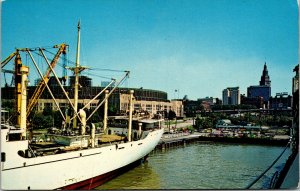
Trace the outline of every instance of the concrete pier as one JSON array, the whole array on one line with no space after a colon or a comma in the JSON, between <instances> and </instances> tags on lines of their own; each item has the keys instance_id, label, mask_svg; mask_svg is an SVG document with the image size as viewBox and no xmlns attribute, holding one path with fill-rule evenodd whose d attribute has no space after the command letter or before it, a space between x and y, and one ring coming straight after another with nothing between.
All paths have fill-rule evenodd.
<instances>
[{"instance_id":1,"label":"concrete pier","mask_svg":"<svg viewBox=\"0 0 300 191\"><path fill-rule=\"evenodd\" d=\"M163 135L160 141L156 147L157 148L164 149L176 146L184 145L188 143L197 141L204 142L218 142L223 143L244 144L252 144L263 145L280 146L284 146L288 143L288 139L272 139L252 138L246 138L226 137L216 137L204 136L203 134L199 133L192 134L186 133L176 133L174 134L169 134Z\"/></svg>"}]
</instances>

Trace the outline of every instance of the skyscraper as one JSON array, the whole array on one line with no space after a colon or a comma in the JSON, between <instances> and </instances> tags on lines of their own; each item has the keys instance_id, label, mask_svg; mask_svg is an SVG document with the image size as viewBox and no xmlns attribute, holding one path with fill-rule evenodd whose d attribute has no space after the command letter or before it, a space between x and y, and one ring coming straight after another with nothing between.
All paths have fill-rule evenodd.
<instances>
[{"instance_id":1,"label":"skyscraper","mask_svg":"<svg viewBox=\"0 0 300 191\"><path fill-rule=\"evenodd\" d=\"M258 86L251 86L247 88L247 97L252 98L263 97L264 102L265 101L269 101L269 99L271 96L271 87L266 85L260 85Z\"/></svg>"},{"instance_id":2,"label":"skyscraper","mask_svg":"<svg viewBox=\"0 0 300 191\"><path fill-rule=\"evenodd\" d=\"M240 96L239 87L228 87L228 88L223 90L223 105L239 105L240 103Z\"/></svg>"},{"instance_id":3,"label":"skyscraper","mask_svg":"<svg viewBox=\"0 0 300 191\"><path fill-rule=\"evenodd\" d=\"M260 86L265 86L263 85L267 86L271 86L271 83L270 78L268 74L268 70L267 67L266 62L265 62L263 71L260 82Z\"/></svg>"},{"instance_id":4,"label":"skyscraper","mask_svg":"<svg viewBox=\"0 0 300 191\"><path fill-rule=\"evenodd\" d=\"M267 108L269 99L271 96L271 83L266 63L265 62L264 66L260 82L259 81L260 85L256 85L248 87L247 90L247 97L250 98L257 98L262 97L265 105Z\"/></svg>"}]
</instances>

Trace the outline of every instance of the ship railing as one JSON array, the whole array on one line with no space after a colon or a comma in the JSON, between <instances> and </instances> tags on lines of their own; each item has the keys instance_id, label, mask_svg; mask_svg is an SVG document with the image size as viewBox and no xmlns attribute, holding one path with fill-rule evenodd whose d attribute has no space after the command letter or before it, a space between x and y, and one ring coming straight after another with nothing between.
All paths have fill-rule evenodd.
<instances>
[{"instance_id":1,"label":"ship railing","mask_svg":"<svg viewBox=\"0 0 300 191\"><path fill-rule=\"evenodd\" d=\"M282 152L281 153L273 162L269 167L258 176L249 184L248 184L246 188L245 186L245 189L249 189L263 177L277 162L282 156L289 147L291 141L289 141Z\"/></svg>"}]
</instances>

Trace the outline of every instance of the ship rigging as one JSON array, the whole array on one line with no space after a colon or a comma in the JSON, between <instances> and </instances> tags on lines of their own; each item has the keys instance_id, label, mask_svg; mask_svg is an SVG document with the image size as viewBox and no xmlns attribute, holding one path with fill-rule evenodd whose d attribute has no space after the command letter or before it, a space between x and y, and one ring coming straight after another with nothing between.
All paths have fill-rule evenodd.
<instances>
[{"instance_id":1,"label":"ship rigging","mask_svg":"<svg viewBox=\"0 0 300 191\"><path fill-rule=\"evenodd\" d=\"M79 62L80 48L80 23L78 23L78 35L76 65L72 69L75 75L75 86L73 99L66 91L62 83L64 80L58 76L54 68L58 63L61 55L66 56L68 45L64 43L59 45L53 46L57 51L53 59L49 61L45 48L26 48L18 49L0 64L3 69L14 57L14 81L16 97L15 107L16 109L16 120L11 120L10 124L1 122L1 184L3 189L17 190L34 189L91 189L102 184L127 169L136 165L148 155L155 147L158 143L163 133L163 128L161 128L161 120L154 121L157 125L150 128L143 127L143 123L139 123L139 129L132 129L132 111L134 98L133 91L129 91L129 106L128 129L120 128L107 129L107 117L108 100L112 93L129 75L129 71L124 71L124 76L119 80L111 78L109 84L105 87L92 99L78 110L78 90L79 88L78 77L81 71L87 67L80 66ZM27 127L30 122L28 118L33 111L40 97L46 88L47 89L61 115L64 125L57 131L49 131L45 136L51 139L52 143L33 143L28 139L27 132ZM29 67L24 65L21 58L22 53L28 55L38 74L41 78L32 97L27 105L27 87L28 83ZM73 116L68 112L63 112L60 108L48 83L52 74L68 102L68 104L73 111ZM97 129L92 122L89 129L86 124L91 121L91 116L95 114L104 103L104 108L103 129ZM42 57L48 66L45 73L42 72L32 53L34 53ZM84 110L94 100L98 100L95 108L88 116ZM108 135L112 130L115 132L122 132L122 135ZM36 177L44 177L43 181L36 181ZM139 136L132 139L132 132ZM102 95L102 101L98 98Z\"/></svg>"}]
</instances>

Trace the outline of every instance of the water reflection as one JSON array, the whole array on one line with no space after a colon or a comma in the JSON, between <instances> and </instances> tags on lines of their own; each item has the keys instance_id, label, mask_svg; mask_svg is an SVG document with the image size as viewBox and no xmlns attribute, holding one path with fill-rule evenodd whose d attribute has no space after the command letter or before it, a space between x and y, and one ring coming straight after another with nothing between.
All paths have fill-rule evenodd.
<instances>
[{"instance_id":1,"label":"water reflection","mask_svg":"<svg viewBox=\"0 0 300 191\"><path fill-rule=\"evenodd\" d=\"M162 150L156 150L149 155L148 163L143 164L111 181L97 188L98 189L243 189L270 165L284 149L283 147L260 146L254 145L223 144L215 143L200 143L188 144L184 146ZM276 166L280 166L285 161L290 152L286 152L281 160L256 184L251 189L256 189L267 188L270 179L276 170Z\"/></svg>"},{"instance_id":2,"label":"water reflection","mask_svg":"<svg viewBox=\"0 0 300 191\"><path fill-rule=\"evenodd\" d=\"M146 162L133 169L106 183L96 188L97 190L106 189L149 189L149 187L152 189L160 189L160 179L157 173L152 169L151 164L150 166L148 162Z\"/></svg>"}]
</instances>

